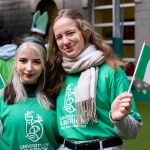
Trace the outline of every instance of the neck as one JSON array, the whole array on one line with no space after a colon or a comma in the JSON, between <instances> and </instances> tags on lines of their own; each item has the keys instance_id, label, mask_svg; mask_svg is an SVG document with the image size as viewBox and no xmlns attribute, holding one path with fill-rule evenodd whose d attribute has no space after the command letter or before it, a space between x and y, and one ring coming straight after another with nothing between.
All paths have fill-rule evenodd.
<instances>
[{"instance_id":1,"label":"neck","mask_svg":"<svg viewBox=\"0 0 150 150\"><path fill-rule=\"evenodd\" d=\"M36 97L36 95L37 83L33 84L23 84L25 89L27 93L27 96L31 98L32 97Z\"/></svg>"}]
</instances>

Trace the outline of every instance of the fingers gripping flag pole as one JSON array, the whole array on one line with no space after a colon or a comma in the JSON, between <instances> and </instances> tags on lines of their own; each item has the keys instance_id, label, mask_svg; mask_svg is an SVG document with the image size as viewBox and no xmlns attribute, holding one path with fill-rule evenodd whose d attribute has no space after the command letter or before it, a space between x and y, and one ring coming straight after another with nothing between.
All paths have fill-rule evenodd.
<instances>
[{"instance_id":1,"label":"fingers gripping flag pole","mask_svg":"<svg viewBox=\"0 0 150 150\"><path fill-rule=\"evenodd\" d=\"M131 88L132 85L135 77L138 78L143 81L150 85L150 48L147 44L146 46L146 42L144 42L139 56L135 70L128 90L128 94L130 92Z\"/></svg>"}]
</instances>

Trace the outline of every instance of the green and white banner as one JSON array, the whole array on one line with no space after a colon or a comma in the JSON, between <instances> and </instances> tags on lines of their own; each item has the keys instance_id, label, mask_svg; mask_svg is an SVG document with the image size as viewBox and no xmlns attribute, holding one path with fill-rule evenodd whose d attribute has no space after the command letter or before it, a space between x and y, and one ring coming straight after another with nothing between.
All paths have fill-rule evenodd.
<instances>
[{"instance_id":1,"label":"green and white banner","mask_svg":"<svg viewBox=\"0 0 150 150\"><path fill-rule=\"evenodd\" d=\"M150 47L147 45L145 43L141 52L141 54L139 58L139 61L137 65L137 69L135 75L135 77L140 79L144 81L146 83L150 85Z\"/></svg>"},{"instance_id":2,"label":"green and white banner","mask_svg":"<svg viewBox=\"0 0 150 150\"><path fill-rule=\"evenodd\" d=\"M144 42L139 56L136 66L131 82L129 87L128 92L130 92L133 82L135 77L138 78L146 83L150 85L150 46L146 45L146 43Z\"/></svg>"}]
</instances>

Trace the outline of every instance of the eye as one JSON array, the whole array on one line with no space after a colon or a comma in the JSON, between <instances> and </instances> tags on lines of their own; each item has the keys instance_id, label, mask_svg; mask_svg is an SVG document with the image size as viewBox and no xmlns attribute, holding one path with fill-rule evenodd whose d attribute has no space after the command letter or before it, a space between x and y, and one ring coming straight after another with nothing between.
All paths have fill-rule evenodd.
<instances>
[{"instance_id":1,"label":"eye","mask_svg":"<svg viewBox=\"0 0 150 150\"><path fill-rule=\"evenodd\" d=\"M61 40L63 38L60 36L56 36L58 37L55 37L57 41Z\"/></svg>"},{"instance_id":2,"label":"eye","mask_svg":"<svg viewBox=\"0 0 150 150\"><path fill-rule=\"evenodd\" d=\"M23 58L21 58L20 57L19 62L26 63L27 61L27 59Z\"/></svg>"},{"instance_id":3,"label":"eye","mask_svg":"<svg viewBox=\"0 0 150 150\"><path fill-rule=\"evenodd\" d=\"M73 36L75 32L69 32L68 35L72 36L72 34Z\"/></svg>"},{"instance_id":4,"label":"eye","mask_svg":"<svg viewBox=\"0 0 150 150\"><path fill-rule=\"evenodd\" d=\"M40 59L34 59L33 62L35 64L41 64L41 63Z\"/></svg>"}]
</instances>

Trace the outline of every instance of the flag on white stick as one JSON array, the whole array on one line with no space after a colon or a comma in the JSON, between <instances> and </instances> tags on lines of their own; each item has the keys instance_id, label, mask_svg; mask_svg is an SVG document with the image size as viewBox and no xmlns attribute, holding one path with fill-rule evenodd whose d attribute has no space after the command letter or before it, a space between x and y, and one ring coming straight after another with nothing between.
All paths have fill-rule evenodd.
<instances>
[{"instance_id":1,"label":"flag on white stick","mask_svg":"<svg viewBox=\"0 0 150 150\"><path fill-rule=\"evenodd\" d=\"M130 91L134 78L135 77L141 80L150 85L150 46L146 45L144 41L144 44L143 44L141 52L136 66L131 82L128 92Z\"/></svg>"},{"instance_id":2,"label":"flag on white stick","mask_svg":"<svg viewBox=\"0 0 150 150\"><path fill-rule=\"evenodd\" d=\"M143 52L142 52L140 60L138 65L137 68L136 72L135 77L140 79L144 81L145 82L150 85L150 48L149 46L145 44L143 50Z\"/></svg>"}]
</instances>

